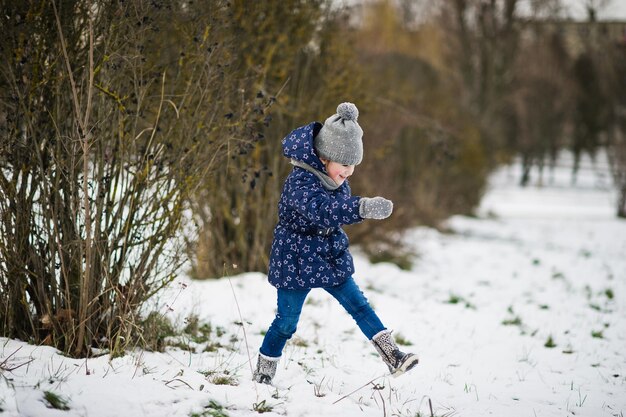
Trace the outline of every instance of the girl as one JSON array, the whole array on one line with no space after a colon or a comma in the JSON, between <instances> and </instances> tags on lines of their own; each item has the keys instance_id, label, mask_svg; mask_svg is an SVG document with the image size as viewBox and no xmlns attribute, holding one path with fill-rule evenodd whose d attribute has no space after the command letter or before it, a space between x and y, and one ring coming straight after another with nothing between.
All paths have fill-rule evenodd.
<instances>
[{"instance_id":1,"label":"girl","mask_svg":"<svg viewBox=\"0 0 626 417\"><path fill-rule=\"evenodd\" d=\"M348 237L342 229L343 225L357 223L365 219L383 219L392 215L393 203L382 197L371 198L352 196L347 180L363 157L362 130L357 122L358 110L353 103L341 103L336 112L323 123L314 122L296 129L283 139L283 153L295 167L286 179L278 206L279 220L275 228L268 275L269 282L277 289L277 314L263 340L253 378L256 382L271 384L284 346L295 332L305 298L312 288L322 288L332 295L351 315L362 332L373 344L392 374L396 375L411 369L419 362L415 354L401 352L396 345L389 330L384 326L353 279L354 263L348 248Z\"/></svg>"}]
</instances>

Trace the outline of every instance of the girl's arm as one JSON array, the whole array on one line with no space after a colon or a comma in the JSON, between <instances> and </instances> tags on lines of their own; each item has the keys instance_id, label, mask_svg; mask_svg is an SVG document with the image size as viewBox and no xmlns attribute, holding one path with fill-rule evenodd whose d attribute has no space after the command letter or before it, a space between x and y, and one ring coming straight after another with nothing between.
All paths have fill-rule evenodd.
<instances>
[{"instance_id":1,"label":"girl's arm","mask_svg":"<svg viewBox=\"0 0 626 417\"><path fill-rule=\"evenodd\" d=\"M284 203L295 210L317 226L322 227L339 227L346 224L353 224L364 220L359 214L359 203L361 198L350 196L349 187L346 183L345 185L347 192L328 193L322 186L319 180L311 173L306 172L289 179L290 183L286 188Z\"/></svg>"}]
</instances>

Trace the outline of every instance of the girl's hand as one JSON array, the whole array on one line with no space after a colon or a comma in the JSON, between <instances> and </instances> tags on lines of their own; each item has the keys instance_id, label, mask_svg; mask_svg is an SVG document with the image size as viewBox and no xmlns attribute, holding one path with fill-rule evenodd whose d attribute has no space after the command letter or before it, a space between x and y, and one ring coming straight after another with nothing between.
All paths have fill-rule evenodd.
<instances>
[{"instance_id":1,"label":"girl's hand","mask_svg":"<svg viewBox=\"0 0 626 417\"><path fill-rule=\"evenodd\" d=\"M373 219L384 219L390 216L393 210L393 203L389 200L379 196L377 196L372 198L364 197L361 198L359 204L359 213L362 218Z\"/></svg>"}]
</instances>

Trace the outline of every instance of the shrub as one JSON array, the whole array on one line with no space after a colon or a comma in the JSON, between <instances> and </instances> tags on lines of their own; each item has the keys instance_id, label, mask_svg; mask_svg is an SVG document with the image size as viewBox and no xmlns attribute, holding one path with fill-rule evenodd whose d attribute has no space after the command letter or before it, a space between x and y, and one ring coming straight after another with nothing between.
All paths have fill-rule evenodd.
<instances>
[{"instance_id":1,"label":"shrub","mask_svg":"<svg viewBox=\"0 0 626 417\"><path fill-rule=\"evenodd\" d=\"M205 177L221 169L222 160L250 149L258 139L259 111L270 104L247 89L254 76L239 63L237 33L233 32L231 2L215 0L188 3L171 0L152 2L142 0L102 3L82 0L66 3L9 1L3 12L0 46L0 88L4 96L0 108L0 334L55 346L74 356L86 355L92 345L122 349L140 329L135 326L137 312L144 301L172 280L185 259L182 231L189 200Z\"/></svg>"}]
</instances>

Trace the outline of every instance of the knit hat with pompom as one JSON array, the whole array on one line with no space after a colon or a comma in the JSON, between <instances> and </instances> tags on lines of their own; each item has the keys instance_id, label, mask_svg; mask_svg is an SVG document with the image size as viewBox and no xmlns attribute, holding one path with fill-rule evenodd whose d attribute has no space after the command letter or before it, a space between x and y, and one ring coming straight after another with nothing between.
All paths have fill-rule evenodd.
<instances>
[{"instance_id":1,"label":"knit hat with pompom","mask_svg":"<svg viewBox=\"0 0 626 417\"><path fill-rule=\"evenodd\" d=\"M337 113L328 118L314 140L315 150L320 158L346 165L357 165L362 162L363 152L363 147L362 140L363 132L357 121L359 113L357 108L353 103L343 102L337 108Z\"/></svg>"}]
</instances>

